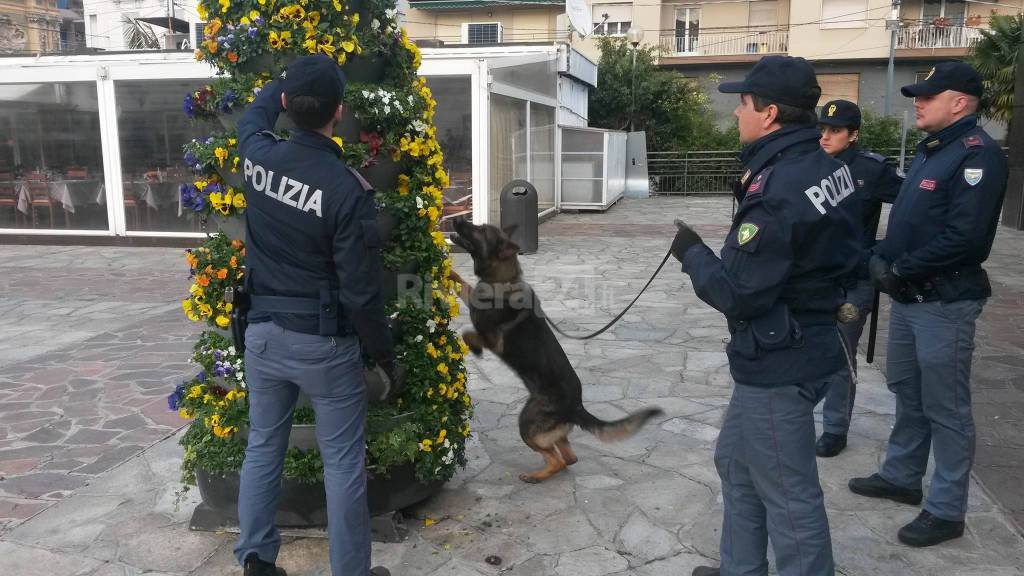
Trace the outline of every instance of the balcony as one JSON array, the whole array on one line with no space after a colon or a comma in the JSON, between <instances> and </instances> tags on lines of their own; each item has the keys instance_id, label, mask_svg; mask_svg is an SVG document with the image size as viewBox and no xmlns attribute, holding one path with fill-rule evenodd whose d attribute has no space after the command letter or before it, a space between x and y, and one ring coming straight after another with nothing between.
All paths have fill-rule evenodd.
<instances>
[{"instance_id":1,"label":"balcony","mask_svg":"<svg viewBox=\"0 0 1024 576\"><path fill-rule=\"evenodd\" d=\"M661 36L660 46L663 57L704 57L757 56L776 53L787 53L789 31L776 29L760 30L749 28L718 28L716 29L701 29L695 34L688 35L670 34Z\"/></svg>"},{"instance_id":2,"label":"balcony","mask_svg":"<svg viewBox=\"0 0 1024 576\"><path fill-rule=\"evenodd\" d=\"M897 49L968 49L982 38L981 29L963 26L944 26L927 25L917 26L901 27L897 36Z\"/></svg>"}]
</instances>

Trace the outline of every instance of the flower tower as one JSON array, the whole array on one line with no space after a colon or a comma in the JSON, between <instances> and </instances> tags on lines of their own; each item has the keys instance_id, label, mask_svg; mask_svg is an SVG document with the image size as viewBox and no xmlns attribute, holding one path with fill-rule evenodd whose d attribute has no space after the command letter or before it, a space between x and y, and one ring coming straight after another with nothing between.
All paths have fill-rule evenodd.
<instances>
[{"instance_id":1,"label":"flower tower","mask_svg":"<svg viewBox=\"0 0 1024 576\"><path fill-rule=\"evenodd\" d=\"M408 386L397 398L370 406L367 423L367 466L371 478L386 478L397 468L413 469L418 482L435 484L448 480L465 462L465 444L470 432L471 405L463 360L468 349L449 325L460 310L446 240L438 228L447 176L433 121L436 104L425 81L417 76L421 53L399 26L394 0L199 0L198 12L209 23L195 57L214 66L218 78L184 96L184 112L196 122L211 128L210 136L186 144L183 159L196 176L193 182L181 187L183 205L195 212L210 232L206 242L186 254L193 284L182 305L188 319L209 325L194 347L193 361L201 368L196 376L178 386L168 399L169 406L192 423L182 440L185 450L182 473L186 485L195 482L197 472L224 475L239 471L244 454L247 405L243 360L223 333L230 323L231 304L224 299L225 291L244 278L244 184L240 176L235 123L253 97L295 57L321 52L336 60L348 76L344 121L337 126L335 139L346 163L357 168L374 187L381 210L385 291L389 314L399 322L402 331L396 340L396 355L408 374ZM322 465L316 450L288 449L284 477L306 483L322 480ZM307 425L314 419L311 409L298 409L294 422ZM292 128L283 113L275 132L286 139ZM413 290L398 290L399 273L404 286Z\"/></svg>"}]
</instances>

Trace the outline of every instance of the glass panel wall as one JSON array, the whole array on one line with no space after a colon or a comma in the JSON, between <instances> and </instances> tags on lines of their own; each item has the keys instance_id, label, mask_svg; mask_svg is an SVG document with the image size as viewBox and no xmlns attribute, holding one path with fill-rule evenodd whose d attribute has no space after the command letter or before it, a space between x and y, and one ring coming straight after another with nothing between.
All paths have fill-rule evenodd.
<instances>
[{"instance_id":1,"label":"glass panel wall","mask_svg":"<svg viewBox=\"0 0 1024 576\"><path fill-rule=\"evenodd\" d=\"M550 107L535 103L530 103L530 174L529 181L536 187L538 194L538 211L542 212L555 206L555 109Z\"/></svg>"},{"instance_id":2,"label":"glass panel wall","mask_svg":"<svg viewBox=\"0 0 1024 576\"><path fill-rule=\"evenodd\" d=\"M453 220L458 217L472 218L473 203L472 198L473 189L472 174L472 137L471 76L448 76L426 77L427 83L437 103L434 119L437 131L436 137L443 151L445 168L449 176L450 185L443 193L444 208L440 226L442 231L451 233Z\"/></svg>"},{"instance_id":3,"label":"glass panel wall","mask_svg":"<svg viewBox=\"0 0 1024 576\"><path fill-rule=\"evenodd\" d=\"M600 132L562 128L562 150L561 197L563 203L602 203L604 178L604 133Z\"/></svg>"},{"instance_id":4,"label":"glass panel wall","mask_svg":"<svg viewBox=\"0 0 1024 576\"><path fill-rule=\"evenodd\" d=\"M490 181L488 222L496 225L500 225L500 191L510 180L527 177L527 160L526 141L527 131L526 121L527 101L492 93L490 97L490 142L489 159Z\"/></svg>"},{"instance_id":5,"label":"glass panel wall","mask_svg":"<svg viewBox=\"0 0 1024 576\"><path fill-rule=\"evenodd\" d=\"M165 231L184 232L199 231L198 218L181 203L179 190L182 184L192 182L192 174L183 164L183 145L195 138L205 138L224 129L218 124L190 121L184 112L182 104L185 94L202 86L206 79L184 80L135 80L115 82L115 89L127 231Z\"/></svg>"},{"instance_id":6,"label":"glass panel wall","mask_svg":"<svg viewBox=\"0 0 1024 576\"><path fill-rule=\"evenodd\" d=\"M39 84L0 84L0 228L15 228L103 230L108 228L96 87L95 82L53 83Z\"/></svg>"}]
</instances>

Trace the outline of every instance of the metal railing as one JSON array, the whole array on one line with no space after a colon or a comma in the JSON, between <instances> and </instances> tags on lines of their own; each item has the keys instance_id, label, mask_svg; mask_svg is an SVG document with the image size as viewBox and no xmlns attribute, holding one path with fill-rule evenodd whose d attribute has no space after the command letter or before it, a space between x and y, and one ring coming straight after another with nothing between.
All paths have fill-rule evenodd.
<instances>
[{"instance_id":1,"label":"metal railing","mask_svg":"<svg viewBox=\"0 0 1024 576\"><path fill-rule=\"evenodd\" d=\"M901 28L897 36L897 48L912 49L922 48L926 49L937 48L969 48L982 38L981 29L962 26L942 26L927 25Z\"/></svg>"},{"instance_id":2,"label":"metal railing","mask_svg":"<svg viewBox=\"0 0 1024 576\"><path fill-rule=\"evenodd\" d=\"M729 55L786 53L788 49L788 41L789 31L776 29L760 30L754 28L718 29L703 29L692 35L682 36L675 34L662 35L660 42L660 48L664 54L675 56L722 56Z\"/></svg>"},{"instance_id":3,"label":"metal railing","mask_svg":"<svg viewBox=\"0 0 1024 576\"><path fill-rule=\"evenodd\" d=\"M648 172L652 193L665 194L731 194L733 182L741 175L742 167L737 159L737 151L692 151L684 153L672 152L648 152Z\"/></svg>"}]
</instances>

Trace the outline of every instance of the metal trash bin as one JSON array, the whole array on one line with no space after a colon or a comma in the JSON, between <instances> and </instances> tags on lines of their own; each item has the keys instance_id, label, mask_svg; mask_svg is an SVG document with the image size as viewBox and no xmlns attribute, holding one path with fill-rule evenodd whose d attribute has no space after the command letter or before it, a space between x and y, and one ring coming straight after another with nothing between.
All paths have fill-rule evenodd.
<instances>
[{"instance_id":1,"label":"metal trash bin","mask_svg":"<svg viewBox=\"0 0 1024 576\"><path fill-rule=\"evenodd\" d=\"M517 179L510 182L503 187L500 194L500 212L501 228L506 229L515 225L515 229L510 235L511 239L519 245L521 254L531 254L536 252L538 247L538 195L535 187L527 181Z\"/></svg>"}]
</instances>

